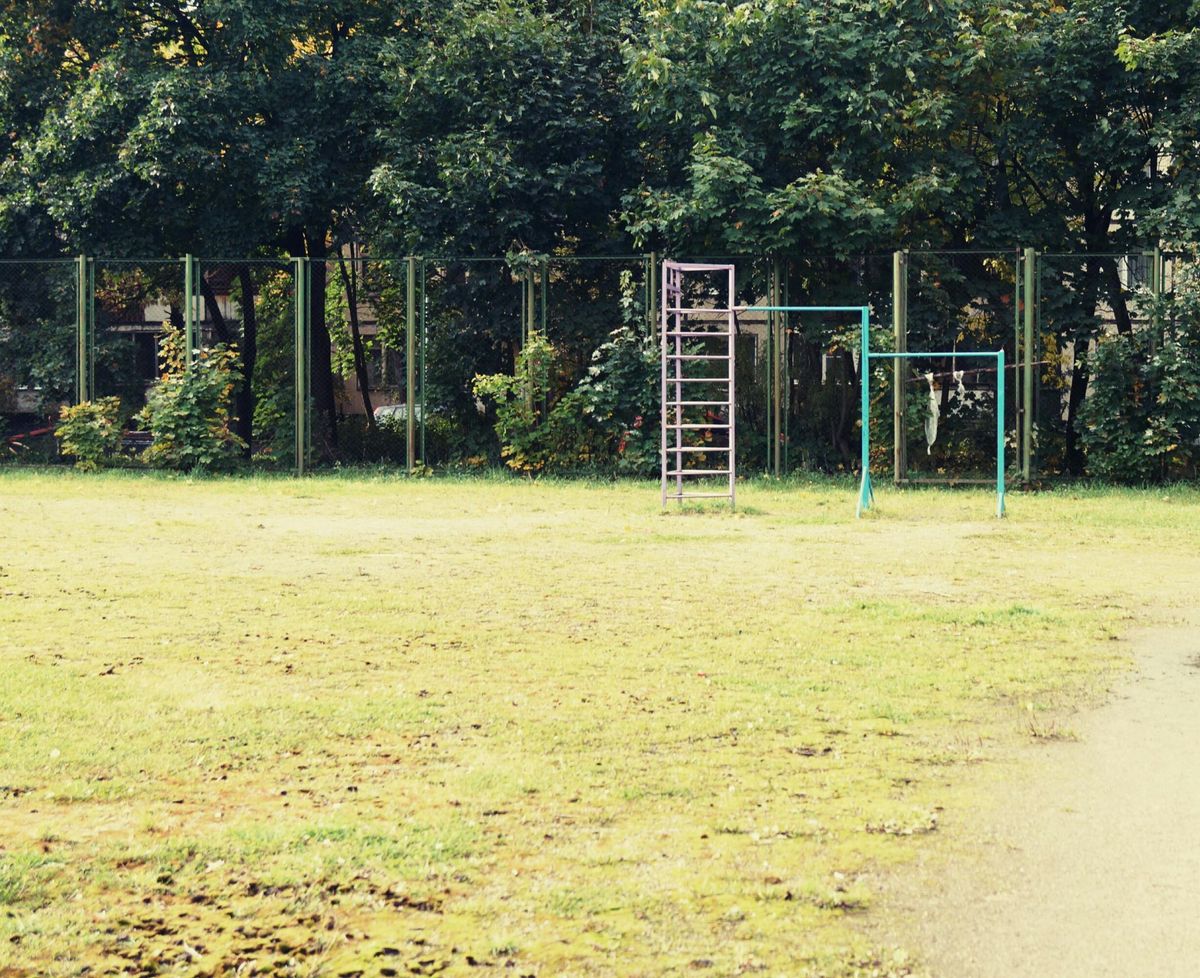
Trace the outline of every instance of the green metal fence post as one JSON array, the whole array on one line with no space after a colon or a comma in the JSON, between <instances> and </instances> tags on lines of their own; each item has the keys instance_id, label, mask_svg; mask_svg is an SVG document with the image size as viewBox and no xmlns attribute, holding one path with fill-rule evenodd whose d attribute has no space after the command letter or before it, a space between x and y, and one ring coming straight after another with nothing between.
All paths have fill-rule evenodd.
<instances>
[{"instance_id":1,"label":"green metal fence post","mask_svg":"<svg viewBox=\"0 0 1200 978\"><path fill-rule=\"evenodd\" d=\"M306 467L308 440L308 362L309 331L308 320L310 315L308 277L309 269L307 257L293 258L294 327L294 369L295 387L294 410L295 447L294 471L297 476L304 476Z\"/></svg>"},{"instance_id":2,"label":"green metal fence post","mask_svg":"<svg viewBox=\"0 0 1200 978\"><path fill-rule=\"evenodd\" d=\"M1022 401L1021 412L1022 416L1020 456L1022 482L1030 483L1032 467L1034 363L1036 354L1034 338L1036 295L1037 253L1035 249L1026 248L1024 254L1024 285L1023 292L1024 312L1023 361L1019 365L1022 372L1021 391Z\"/></svg>"},{"instance_id":3,"label":"green metal fence post","mask_svg":"<svg viewBox=\"0 0 1200 978\"><path fill-rule=\"evenodd\" d=\"M185 369L190 369L193 361L197 344L195 308L195 272L194 258L190 254L184 257L184 295Z\"/></svg>"},{"instance_id":4,"label":"green metal fence post","mask_svg":"<svg viewBox=\"0 0 1200 978\"><path fill-rule=\"evenodd\" d=\"M894 481L898 484L907 477L906 381L906 367L904 359L896 359L893 363L893 426ZM895 352L907 352L907 279L908 259L907 252L898 250L893 253L893 324Z\"/></svg>"},{"instance_id":5,"label":"green metal fence post","mask_svg":"<svg viewBox=\"0 0 1200 978\"><path fill-rule=\"evenodd\" d=\"M1013 357L1014 379L1012 394L1014 412L1015 466L1018 473L1023 471L1023 458L1024 454L1022 441L1023 421L1022 373L1021 366L1023 362L1023 334L1022 309L1024 302L1024 257L1022 249L1017 248L1014 257L1014 289L1012 306L1013 320L1014 353Z\"/></svg>"},{"instance_id":6,"label":"green metal fence post","mask_svg":"<svg viewBox=\"0 0 1200 978\"><path fill-rule=\"evenodd\" d=\"M785 315L773 310L770 314L769 329L773 337L771 422L773 471L776 478L781 477L783 470L782 450L783 434L783 363L784 355L783 332ZM781 282L781 261L777 258L772 258L770 277L770 304L775 307L783 306Z\"/></svg>"},{"instance_id":7,"label":"green metal fence post","mask_svg":"<svg viewBox=\"0 0 1200 978\"><path fill-rule=\"evenodd\" d=\"M420 458L423 464L427 462L426 435L427 401L426 394L427 319L426 311L426 267L424 258L418 259L419 273L418 305L417 312L419 319L418 329L419 337L419 366L420 414Z\"/></svg>"},{"instance_id":8,"label":"green metal fence post","mask_svg":"<svg viewBox=\"0 0 1200 978\"><path fill-rule=\"evenodd\" d=\"M773 406L774 402L773 385L774 363L775 354L774 347L774 313L768 313L765 337L764 373L765 377L766 411L765 474L770 475L773 471L774 444L773 435ZM773 288L768 281L767 298L767 305L775 305Z\"/></svg>"},{"instance_id":9,"label":"green metal fence post","mask_svg":"<svg viewBox=\"0 0 1200 978\"><path fill-rule=\"evenodd\" d=\"M95 258L88 258L87 264L86 320L87 330L87 380L89 397L94 397L97 391L96 376L97 354L97 330L96 326L97 318L95 297L96 293L96 262Z\"/></svg>"},{"instance_id":10,"label":"green metal fence post","mask_svg":"<svg viewBox=\"0 0 1200 978\"><path fill-rule=\"evenodd\" d=\"M416 348L416 258L410 255L406 260L406 395L406 470L410 475L415 467L416 431L416 405L415 390L416 368L415 358Z\"/></svg>"},{"instance_id":11,"label":"green metal fence post","mask_svg":"<svg viewBox=\"0 0 1200 978\"><path fill-rule=\"evenodd\" d=\"M648 265L646 274L647 316L648 335L653 336L657 335L659 317L658 312L658 257L656 252L651 252L646 258Z\"/></svg>"},{"instance_id":12,"label":"green metal fence post","mask_svg":"<svg viewBox=\"0 0 1200 978\"><path fill-rule=\"evenodd\" d=\"M539 278L540 276L540 329L543 334L547 333L548 310L549 274L549 264L547 260L543 260L540 265Z\"/></svg>"},{"instance_id":13,"label":"green metal fence post","mask_svg":"<svg viewBox=\"0 0 1200 978\"><path fill-rule=\"evenodd\" d=\"M92 382L90 329L92 292L90 288L91 280L89 259L81 254L77 259L76 272L77 301L76 306L76 375L75 398L76 403L90 401L93 395Z\"/></svg>"},{"instance_id":14,"label":"green metal fence post","mask_svg":"<svg viewBox=\"0 0 1200 978\"><path fill-rule=\"evenodd\" d=\"M780 314L781 399L782 429L781 447L782 459L782 470L785 475L790 472L790 429L793 382L791 373L789 329L788 313L784 312ZM780 259L779 282L779 291L782 306L790 306L789 275L789 263L787 259Z\"/></svg>"},{"instance_id":15,"label":"green metal fence post","mask_svg":"<svg viewBox=\"0 0 1200 978\"><path fill-rule=\"evenodd\" d=\"M1002 348L997 352L997 423L996 438L997 460L996 484L997 500L997 518L1002 518L1005 512L1005 354Z\"/></svg>"}]
</instances>

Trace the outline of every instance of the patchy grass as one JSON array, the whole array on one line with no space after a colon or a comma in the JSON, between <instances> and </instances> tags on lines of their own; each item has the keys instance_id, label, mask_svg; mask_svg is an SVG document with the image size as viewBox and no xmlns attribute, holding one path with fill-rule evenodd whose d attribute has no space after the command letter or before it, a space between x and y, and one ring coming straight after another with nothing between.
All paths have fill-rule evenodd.
<instances>
[{"instance_id":1,"label":"patchy grass","mask_svg":"<svg viewBox=\"0 0 1200 978\"><path fill-rule=\"evenodd\" d=\"M1071 490L1010 498L1010 519L992 521L987 493L880 489L877 510L855 522L852 487L841 482L749 483L741 513L659 514L656 486L353 477L207 480L4 471L0 487L0 975L100 974L453 975L910 974L907 954L873 950L857 928L882 875L902 870L945 812L969 801L961 772L1022 738L1064 737L1071 709L1096 694L1125 657L1115 639L1134 622L1161 618L1192 601L1186 585L1200 578L1200 496L1195 492Z\"/></svg>"}]
</instances>

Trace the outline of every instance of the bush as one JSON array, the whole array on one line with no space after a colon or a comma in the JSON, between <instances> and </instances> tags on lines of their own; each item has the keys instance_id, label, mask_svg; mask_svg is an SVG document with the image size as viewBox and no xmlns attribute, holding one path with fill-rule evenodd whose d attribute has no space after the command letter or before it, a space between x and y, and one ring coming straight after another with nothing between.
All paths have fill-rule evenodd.
<instances>
[{"instance_id":1,"label":"bush","mask_svg":"<svg viewBox=\"0 0 1200 978\"><path fill-rule=\"evenodd\" d=\"M514 375L476 376L474 387L475 396L493 401L496 411L496 431L506 465L525 474L600 468L627 475L644 476L657 470L659 461L658 412L658 360L653 341L641 337L629 326L614 331L611 339L595 351L587 374L574 389L566 389L563 356L545 337L535 333L519 355Z\"/></svg>"},{"instance_id":2,"label":"bush","mask_svg":"<svg viewBox=\"0 0 1200 978\"><path fill-rule=\"evenodd\" d=\"M608 463L621 475L646 476L658 472L661 451L659 421L660 405L660 367L659 354L653 339L640 335L636 327L630 323L613 332L610 339L595 351L588 373L576 390L577 400L575 405L591 428L599 433L602 451L597 461Z\"/></svg>"},{"instance_id":3,"label":"bush","mask_svg":"<svg viewBox=\"0 0 1200 978\"><path fill-rule=\"evenodd\" d=\"M515 375L476 376L474 387L475 396L494 401L497 415L496 431L507 466L521 472L568 471L584 468L604 469L625 475L644 476L659 470L659 353L653 337L644 335L631 275L627 271L620 276L624 324L612 332L609 339L593 352L586 376L571 389L562 354L544 337L535 333L519 355Z\"/></svg>"},{"instance_id":4,"label":"bush","mask_svg":"<svg viewBox=\"0 0 1200 978\"><path fill-rule=\"evenodd\" d=\"M477 397L493 402L496 413L495 430L501 444L501 454L507 466L518 472L532 474L571 465L580 453L582 430L571 430L569 404L562 410L564 391L564 363L560 351L541 333L533 333L517 357L514 374L476 375L472 389Z\"/></svg>"},{"instance_id":5,"label":"bush","mask_svg":"<svg viewBox=\"0 0 1200 978\"><path fill-rule=\"evenodd\" d=\"M1200 468L1200 261L1194 259L1180 270L1173 295L1156 301L1153 310L1153 328L1131 334L1103 337L1090 358L1091 380L1089 392L1081 411L1083 445L1087 453L1089 473L1118 482L1140 482L1196 477Z\"/></svg>"},{"instance_id":6,"label":"bush","mask_svg":"<svg viewBox=\"0 0 1200 978\"><path fill-rule=\"evenodd\" d=\"M190 368L184 368L180 352L183 339L181 331L172 329L164 335L161 358L165 373L148 394L146 407L137 417L152 434L153 442L143 453L143 460L151 466L185 471L216 468L230 464L246 447L245 442L231 430L233 395L240 378L237 351L224 345L200 350Z\"/></svg>"},{"instance_id":7,"label":"bush","mask_svg":"<svg viewBox=\"0 0 1200 978\"><path fill-rule=\"evenodd\" d=\"M121 404L119 397L107 397L62 408L56 432L63 454L76 458L76 468L89 471L98 469L120 450L122 431L119 421Z\"/></svg>"}]
</instances>

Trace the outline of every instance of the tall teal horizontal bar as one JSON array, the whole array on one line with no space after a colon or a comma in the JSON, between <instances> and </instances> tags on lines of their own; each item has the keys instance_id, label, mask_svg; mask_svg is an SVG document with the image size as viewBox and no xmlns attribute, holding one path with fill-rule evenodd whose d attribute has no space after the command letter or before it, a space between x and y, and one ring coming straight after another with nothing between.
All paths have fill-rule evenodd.
<instances>
[{"instance_id":1,"label":"tall teal horizontal bar","mask_svg":"<svg viewBox=\"0 0 1200 978\"><path fill-rule=\"evenodd\" d=\"M870 309L866 306L752 306L748 307L739 307L734 311L741 312L757 311L772 312L850 312L861 313Z\"/></svg>"},{"instance_id":2,"label":"tall teal horizontal bar","mask_svg":"<svg viewBox=\"0 0 1200 978\"><path fill-rule=\"evenodd\" d=\"M893 353L884 352L869 352L868 356L873 359L911 359L937 357L966 358L970 357L1000 359L1003 355L1003 351L997 352L932 351Z\"/></svg>"}]
</instances>

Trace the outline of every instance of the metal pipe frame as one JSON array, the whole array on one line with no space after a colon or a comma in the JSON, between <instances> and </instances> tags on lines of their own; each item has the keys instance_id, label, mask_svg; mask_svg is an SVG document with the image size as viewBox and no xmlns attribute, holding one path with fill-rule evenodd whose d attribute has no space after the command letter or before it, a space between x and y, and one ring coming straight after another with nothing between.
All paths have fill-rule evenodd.
<instances>
[{"instance_id":1,"label":"metal pipe frame","mask_svg":"<svg viewBox=\"0 0 1200 978\"><path fill-rule=\"evenodd\" d=\"M874 500L873 490L870 477L870 386L871 366L872 360L890 360L897 362L918 359L944 357L994 359L996 363L997 385L996 414L996 450L997 458L995 484L997 500L995 517L1003 518L1005 514L1005 350L964 352L952 351L890 352L871 352L870 347L868 309L863 307L860 357L862 421L861 442L861 480L856 515L860 519L864 510L869 509Z\"/></svg>"}]
</instances>

